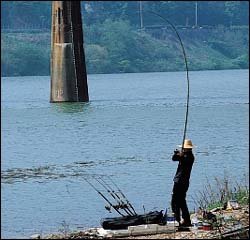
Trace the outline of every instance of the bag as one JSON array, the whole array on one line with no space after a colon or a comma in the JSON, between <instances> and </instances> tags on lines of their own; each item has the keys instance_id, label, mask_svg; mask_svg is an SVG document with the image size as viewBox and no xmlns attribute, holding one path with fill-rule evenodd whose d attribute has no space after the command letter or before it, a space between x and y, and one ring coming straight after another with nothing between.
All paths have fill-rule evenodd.
<instances>
[{"instance_id":1,"label":"bag","mask_svg":"<svg viewBox=\"0 0 250 240\"><path fill-rule=\"evenodd\" d=\"M101 220L101 226L105 229L114 230L123 229L127 229L129 225L130 226L133 226L145 224L164 224L164 219L162 211L157 211L151 212L153 211L150 212L145 214L132 216L119 217L111 218L105 218Z\"/></svg>"}]
</instances>

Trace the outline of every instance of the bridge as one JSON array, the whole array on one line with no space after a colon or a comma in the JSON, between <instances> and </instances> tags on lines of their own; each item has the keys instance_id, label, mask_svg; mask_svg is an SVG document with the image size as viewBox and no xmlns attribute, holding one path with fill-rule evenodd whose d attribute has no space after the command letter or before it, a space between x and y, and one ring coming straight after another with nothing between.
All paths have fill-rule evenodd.
<instances>
[{"instance_id":1,"label":"bridge","mask_svg":"<svg viewBox=\"0 0 250 240\"><path fill-rule=\"evenodd\" d=\"M80 1L52 1L52 16L51 39L51 79L50 98L50 102L89 102L87 78L83 40L82 21L80 7Z\"/></svg>"}]
</instances>

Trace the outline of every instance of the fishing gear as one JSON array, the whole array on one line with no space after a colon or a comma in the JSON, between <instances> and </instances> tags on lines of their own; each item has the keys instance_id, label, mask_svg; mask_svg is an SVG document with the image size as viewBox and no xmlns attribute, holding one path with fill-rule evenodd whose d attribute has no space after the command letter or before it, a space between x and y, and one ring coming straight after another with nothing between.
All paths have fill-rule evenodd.
<instances>
[{"instance_id":1,"label":"fishing gear","mask_svg":"<svg viewBox=\"0 0 250 240\"><path fill-rule=\"evenodd\" d=\"M96 179L108 192L118 203L121 209L123 209L127 214L131 216L134 215L132 211L129 208L127 204L123 202L123 201L115 191L109 186L107 182L105 182L100 176L99 179L103 182L101 182L97 179Z\"/></svg>"},{"instance_id":2,"label":"fishing gear","mask_svg":"<svg viewBox=\"0 0 250 240\"><path fill-rule=\"evenodd\" d=\"M109 199L105 197L95 186L84 177L83 177L86 182L100 195L102 196L102 197L110 206L111 207L120 215L124 217L125 215L122 214L118 209L119 209L119 205L114 205L108 200ZM107 209L106 206L105 208ZM111 208L110 209L111 211Z\"/></svg>"},{"instance_id":3,"label":"fishing gear","mask_svg":"<svg viewBox=\"0 0 250 240\"><path fill-rule=\"evenodd\" d=\"M117 192L114 191L109 184L105 181L103 180L105 179L101 178L102 181L106 183L106 184L112 191L115 195L121 202L123 204L125 204L123 205L127 207L125 208L129 210L128 211L131 213L129 214L136 215L135 210L134 212L133 207L129 202L127 198L126 198L124 194L122 194L124 195L120 197ZM124 203L123 201L123 200L127 202L127 204Z\"/></svg>"},{"instance_id":4,"label":"fishing gear","mask_svg":"<svg viewBox=\"0 0 250 240\"><path fill-rule=\"evenodd\" d=\"M129 201L121 190L112 179L113 178L111 178L108 176L107 176L113 184L117 189L121 195L126 201L129 206L130 206L133 211L136 216L137 214L131 203Z\"/></svg>"},{"instance_id":5,"label":"fishing gear","mask_svg":"<svg viewBox=\"0 0 250 240\"><path fill-rule=\"evenodd\" d=\"M131 216L134 215L130 210L127 205L123 202L115 192L115 191L111 189L111 191L108 186L105 182L101 177L98 178L104 182L99 181L97 178L93 177L96 181L102 185L113 198L117 201L119 208L124 210L127 214Z\"/></svg>"}]
</instances>

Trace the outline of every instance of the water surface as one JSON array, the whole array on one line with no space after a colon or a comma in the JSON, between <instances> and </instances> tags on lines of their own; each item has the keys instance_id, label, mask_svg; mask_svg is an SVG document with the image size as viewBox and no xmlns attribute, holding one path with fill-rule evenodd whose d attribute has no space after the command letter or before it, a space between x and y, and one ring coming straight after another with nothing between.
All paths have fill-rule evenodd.
<instances>
[{"instance_id":1,"label":"water surface","mask_svg":"<svg viewBox=\"0 0 250 240\"><path fill-rule=\"evenodd\" d=\"M57 231L65 220L71 229L86 227L99 226L100 218L117 215L108 213L104 208L105 202L82 178L89 173L109 174L126 194L139 213L143 212L143 204L147 211L164 209L170 206L172 183L177 164L171 161L171 156L177 144L181 144L185 117L186 88L185 72L172 72L166 73L110 74L88 75L90 103L49 103L50 77L16 77L2 78L2 102L1 107L2 119L2 143L1 147L2 159L2 180L1 231L3 237L24 237L36 233L45 233ZM187 135L197 147L194 152L196 158L191 177L190 187L187 198L190 209L195 207L191 197L201 189L206 182L206 178L223 177L224 173L240 181L249 170L249 83L248 70L226 70L224 71L204 71L190 72L190 105Z\"/></svg>"}]
</instances>

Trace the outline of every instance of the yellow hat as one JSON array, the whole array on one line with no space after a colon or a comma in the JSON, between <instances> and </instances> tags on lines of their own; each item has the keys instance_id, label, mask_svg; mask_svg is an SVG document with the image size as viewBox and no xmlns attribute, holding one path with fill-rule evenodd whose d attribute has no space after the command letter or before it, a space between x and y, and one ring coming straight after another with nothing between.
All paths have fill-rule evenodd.
<instances>
[{"instance_id":1,"label":"yellow hat","mask_svg":"<svg viewBox=\"0 0 250 240\"><path fill-rule=\"evenodd\" d=\"M184 143L183 148L190 149L192 149L194 147L191 140L189 139L185 139ZM177 145L180 147L182 147L182 145Z\"/></svg>"}]
</instances>

